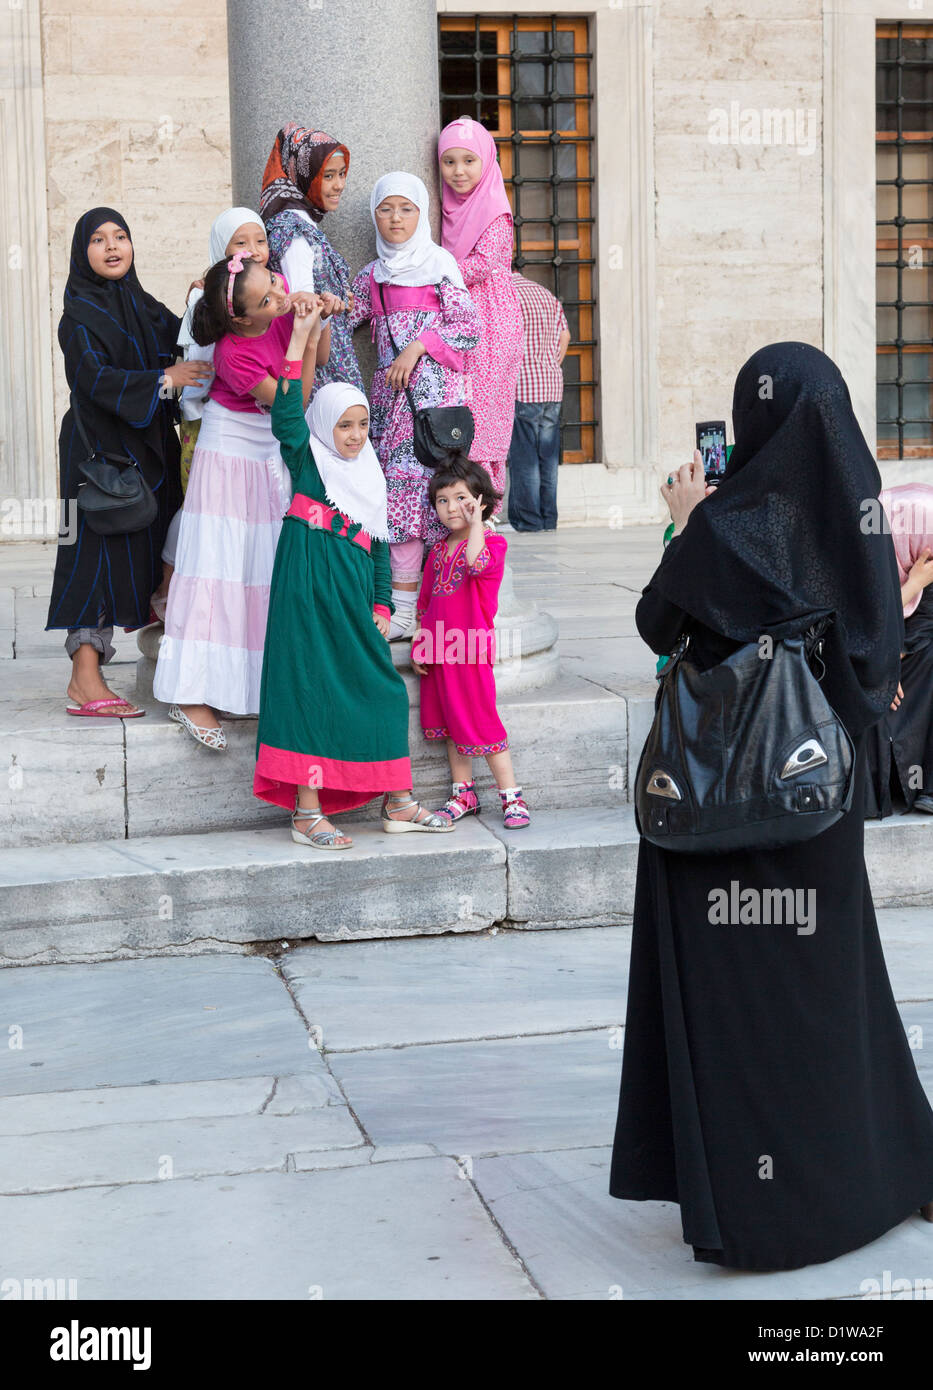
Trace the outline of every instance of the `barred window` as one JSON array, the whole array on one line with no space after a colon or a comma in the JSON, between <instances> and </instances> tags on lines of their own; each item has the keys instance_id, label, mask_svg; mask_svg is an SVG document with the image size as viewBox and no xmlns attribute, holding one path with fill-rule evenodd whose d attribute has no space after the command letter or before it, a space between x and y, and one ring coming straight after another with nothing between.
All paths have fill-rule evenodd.
<instances>
[{"instance_id":1,"label":"barred window","mask_svg":"<svg viewBox=\"0 0 933 1390\"><path fill-rule=\"evenodd\" d=\"M593 234L593 137L591 131L590 56L587 19L555 16L540 18L513 17L445 16L440 19L440 92L442 124L467 114L484 125L494 137L514 217L516 268L551 291L563 304L572 339L564 363L564 403L562 415L562 463L590 462L596 459L596 358Z\"/></svg>"}]
</instances>

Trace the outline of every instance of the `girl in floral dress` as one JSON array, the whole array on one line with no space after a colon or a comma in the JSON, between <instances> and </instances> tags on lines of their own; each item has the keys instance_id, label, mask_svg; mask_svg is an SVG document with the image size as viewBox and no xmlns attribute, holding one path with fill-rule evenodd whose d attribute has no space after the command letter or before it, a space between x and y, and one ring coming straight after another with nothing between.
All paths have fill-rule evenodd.
<instances>
[{"instance_id":1,"label":"girl in floral dress","mask_svg":"<svg viewBox=\"0 0 933 1390\"><path fill-rule=\"evenodd\" d=\"M463 116L443 129L437 144L443 188L443 246L454 256L481 318L482 329L478 345L466 360L471 392L469 402L477 427L469 455L489 472L496 490L502 494L514 420L514 406L524 344L524 328L520 305L511 275L512 249L512 217L493 138L481 124Z\"/></svg>"},{"instance_id":2,"label":"girl in floral dress","mask_svg":"<svg viewBox=\"0 0 933 1390\"><path fill-rule=\"evenodd\" d=\"M370 200L376 233L378 258L363 268L353 281L354 304L350 317L351 328L370 320L378 359L371 386L372 440L386 478L394 613L389 634L391 640L412 636L415 626L415 600L421 577L424 543L437 541L446 534L428 498L429 471L418 462L413 450L413 419L405 388L411 390L417 408L467 404L466 356L480 338L479 316L453 257L431 240L428 193L421 179L398 170L377 180Z\"/></svg>"}]
</instances>

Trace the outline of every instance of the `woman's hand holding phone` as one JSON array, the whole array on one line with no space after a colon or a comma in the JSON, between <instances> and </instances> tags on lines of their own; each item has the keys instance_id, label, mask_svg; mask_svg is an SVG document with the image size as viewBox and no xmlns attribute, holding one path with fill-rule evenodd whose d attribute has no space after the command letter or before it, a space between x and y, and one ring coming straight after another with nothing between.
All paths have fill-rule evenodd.
<instances>
[{"instance_id":1,"label":"woman's hand holding phone","mask_svg":"<svg viewBox=\"0 0 933 1390\"><path fill-rule=\"evenodd\" d=\"M680 535L694 507L715 489L706 484L702 456L699 450L695 450L692 462L669 474L671 481L662 484L660 491L669 508L671 517L675 527L674 536Z\"/></svg>"}]
</instances>

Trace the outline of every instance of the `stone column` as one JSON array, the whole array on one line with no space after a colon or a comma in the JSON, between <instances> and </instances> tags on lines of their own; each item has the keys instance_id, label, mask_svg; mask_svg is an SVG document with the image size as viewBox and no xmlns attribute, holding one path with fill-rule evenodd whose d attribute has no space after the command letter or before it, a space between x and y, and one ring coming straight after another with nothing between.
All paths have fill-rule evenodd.
<instances>
[{"instance_id":1,"label":"stone column","mask_svg":"<svg viewBox=\"0 0 933 1390\"><path fill-rule=\"evenodd\" d=\"M227 0L234 203L257 207L262 173L278 129L289 120L327 131L349 148L351 158L348 182L338 210L325 218L326 234L347 259L353 274L374 256L375 246L368 201L375 178L392 169L403 169L423 177L437 209L436 141L439 128L437 14L434 0L353 0L262 0Z\"/></svg>"}]
</instances>

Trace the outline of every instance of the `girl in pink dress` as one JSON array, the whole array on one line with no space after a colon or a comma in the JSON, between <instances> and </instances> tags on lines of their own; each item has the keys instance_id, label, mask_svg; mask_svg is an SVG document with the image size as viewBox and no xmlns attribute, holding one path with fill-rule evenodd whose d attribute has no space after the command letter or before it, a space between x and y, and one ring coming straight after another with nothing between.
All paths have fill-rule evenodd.
<instances>
[{"instance_id":1,"label":"girl in pink dress","mask_svg":"<svg viewBox=\"0 0 933 1390\"><path fill-rule=\"evenodd\" d=\"M352 285L354 302L349 320L351 329L370 320L378 359L370 390L372 442L386 477L394 612L388 639L411 638L415 627L415 602L421 577L425 541L432 542L445 533L428 498L429 472L414 455L412 413L405 387L409 389L417 408L466 404L469 382L465 374L468 351L477 345L480 319L454 258L431 240L428 192L418 177L397 170L378 179L371 195L371 212L376 232L378 257L357 273Z\"/></svg>"},{"instance_id":2,"label":"girl in pink dress","mask_svg":"<svg viewBox=\"0 0 933 1390\"><path fill-rule=\"evenodd\" d=\"M418 628L412 643L411 664L421 679L420 718L425 739L446 741L452 780L451 797L438 813L454 821L481 810L472 775L472 756L484 756L497 783L506 828L524 828L530 819L520 786L516 786L507 735L496 708L494 623L507 548L506 539L483 527L499 498L484 468L462 456L452 455L448 464L437 467L429 484L430 499L449 537L434 544L426 564L417 604Z\"/></svg>"},{"instance_id":3,"label":"girl in pink dress","mask_svg":"<svg viewBox=\"0 0 933 1390\"><path fill-rule=\"evenodd\" d=\"M523 355L524 329L520 305L511 275L512 249L512 217L493 138L481 124L465 116L449 124L440 134L438 150L443 188L443 221L442 244L454 256L480 315L483 330L477 347L470 355L467 368L471 387L470 406L477 426L469 458L482 463L500 494L504 490L506 463L513 429L515 396Z\"/></svg>"}]
</instances>

